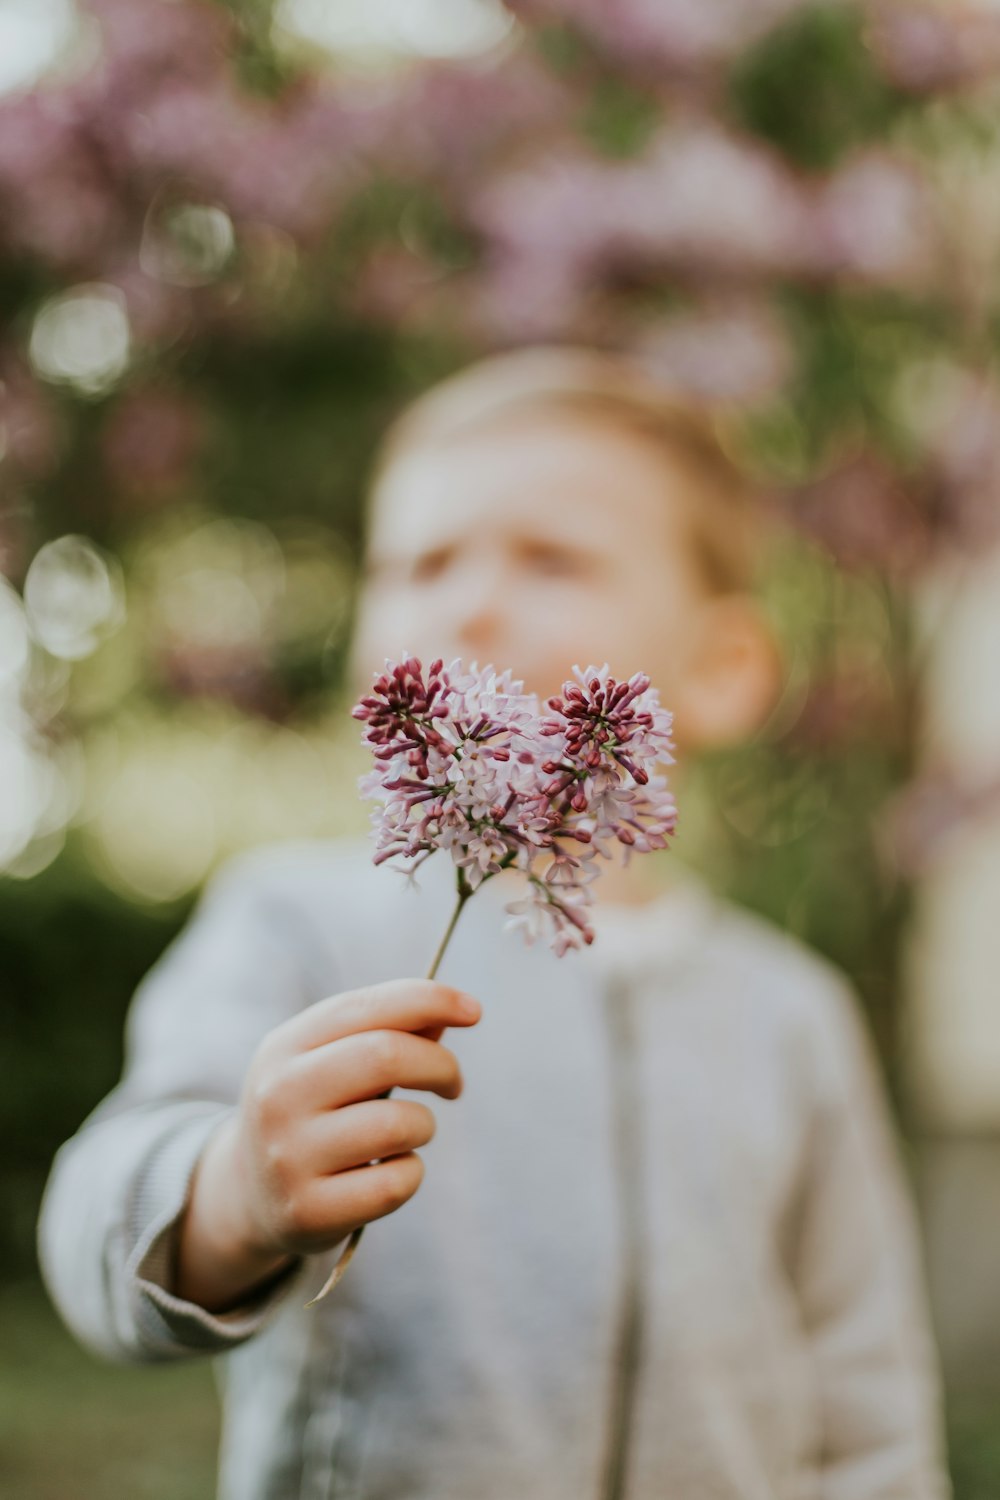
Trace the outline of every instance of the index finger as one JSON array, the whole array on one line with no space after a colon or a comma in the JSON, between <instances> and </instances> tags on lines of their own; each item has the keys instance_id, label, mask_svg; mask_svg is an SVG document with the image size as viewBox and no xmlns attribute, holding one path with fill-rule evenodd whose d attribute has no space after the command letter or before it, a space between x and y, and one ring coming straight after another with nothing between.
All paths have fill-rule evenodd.
<instances>
[{"instance_id":1,"label":"index finger","mask_svg":"<svg viewBox=\"0 0 1000 1500\"><path fill-rule=\"evenodd\" d=\"M464 992L435 982L421 979L396 979L327 997L304 1010L280 1027L281 1040L294 1052L306 1051L358 1032L390 1029L418 1032L440 1027L473 1025L482 1014L479 1002Z\"/></svg>"}]
</instances>

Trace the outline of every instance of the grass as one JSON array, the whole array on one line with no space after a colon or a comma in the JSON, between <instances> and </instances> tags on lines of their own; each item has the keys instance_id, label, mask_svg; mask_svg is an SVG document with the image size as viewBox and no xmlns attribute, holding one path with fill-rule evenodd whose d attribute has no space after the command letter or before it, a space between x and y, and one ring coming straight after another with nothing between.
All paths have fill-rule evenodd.
<instances>
[{"instance_id":1,"label":"grass","mask_svg":"<svg viewBox=\"0 0 1000 1500\"><path fill-rule=\"evenodd\" d=\"M989 1387L955 1396L950 1403L949 1422L949 1440L956 1500L996 1500L1000 1493L1000 1375L992 1377Z\"/></svg>"},{"instance_id":2,"label":"grass","mask_svg":"<svg viewBox=\"0 0 1000 1500\"><path fill-rule=\"evenodd\" d=\"M206 1362L137 1367L100 1363L79 1347L60 1324L37 1282L11 1284L0 1292L0 1494L24 1500L212 1500L219 1420L211 1366Z\"/></svg>"},{"instance_id":3,"label":"grass","mask_svg":"<svg viewBox=\"0 0 1000 1500\"><path fill-rule=\"evenodd\" d=\"M207 1361L156 1366L118 1366L93 1360L65 1331L37 1283L30 1280L0 1289L0 1495L35 1500L213 1500L218 1410L211 1369ZM949 1426L956 1500L996 1500L1000 1493L1000 1371L996 1376L955 1396L950 1404Z\"/></svg>"}]
</instances>

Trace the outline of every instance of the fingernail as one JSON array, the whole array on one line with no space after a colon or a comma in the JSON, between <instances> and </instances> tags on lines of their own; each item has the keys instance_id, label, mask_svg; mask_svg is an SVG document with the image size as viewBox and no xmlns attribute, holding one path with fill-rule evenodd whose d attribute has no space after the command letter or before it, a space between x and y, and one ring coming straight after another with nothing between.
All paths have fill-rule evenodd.
<instances>
[{"instance_id":1,"label":"fingernail","mask_svg":"<svg viewBox=\"0 0 1000 1500\"><path fill-rule=\"evenodd\" d=\"M481 1009L479 1002L473 997L461 991L459 997L459 1007L462 1013L470 1017L479 1016Z\"/></svg>"}]
</instances>

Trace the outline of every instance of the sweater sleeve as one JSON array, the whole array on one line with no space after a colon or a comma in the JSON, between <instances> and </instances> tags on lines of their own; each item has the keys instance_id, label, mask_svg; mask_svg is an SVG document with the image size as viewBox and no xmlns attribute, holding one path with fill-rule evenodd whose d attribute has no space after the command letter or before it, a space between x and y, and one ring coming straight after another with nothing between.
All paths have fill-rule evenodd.
<instances>
[{"instance_id":1,"label":"sweater sleeve","mask_svg":"<svg viewBox=\"0 0 1000 1500\"><path fill-rule=\"evenodd\" d=\"M80 1341L104 1357L129 1362L149 1362L223 1352L254 1335L299 1282L310 1263L298 1259L244 1305L219 1315L177 1297L171 1289L177 1226L187 1202L194 1170L208 1137L235 1107L248 1061L264 1033L325 992L296 908L274 876L266 854L234 859L208 886L191 921L142 981L132 1001L126 1025L126 1059L122 1079L57 1154L44 1193L37 1233L42 1277L59 1312Z\"/></svg>"},{"instance_id":2,"label":"sweater sleeve","mask_svg":"<svg viewBox=\"0 0 1000 1500\"><path fill-rule=\"evenodd\" d=\"M949 1495L940 1430L940 1396L937 1362L924 1293L916 1226L877 1066L852 993L834 984L819 1009L811 1044L813 1077L817 1080L802 1183L794 1255L798 1300L810 1347L821 1420L820 1453L822 1500L942 1500Z\"/></svg>"}]
</instances>

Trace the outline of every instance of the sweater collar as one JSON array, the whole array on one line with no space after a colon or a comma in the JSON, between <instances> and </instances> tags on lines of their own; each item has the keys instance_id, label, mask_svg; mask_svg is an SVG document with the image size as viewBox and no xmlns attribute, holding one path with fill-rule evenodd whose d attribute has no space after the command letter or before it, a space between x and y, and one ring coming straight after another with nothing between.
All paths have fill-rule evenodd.
<instances>
[{"instance_id":1,"label":"sweater collar","mask_svg":"<svg viewBox=\"0 0 1000 1500\"><path fill-rule=\"evenodd\" d=\"M652 900L637 906L601 901L599 895L590 911L596 938L590 947L567 955L562 964L580 964L598 979L619 976L635 979L661 977L687 963L697 955L717 911L716 899L703 879L678 862L674 864L672 883ZM496 923L499 930L507 919L502 907L519 894L519 885L499 879L487 883L470 904L480 910L480 920Z\"/></svg>"},{"instance_id":2,"label":"sweater collar","mask_svg":"<svg viewBox=\"0 0 1000 1500\"><path fill-rule=\"evenodd\" d=\"M700 878L684 868L681 874L676 873L670 886L648 903L634 906L596 901L591 915L596 939L583 955L584 961L602 975L637 979L661 977L692 960L704 941L714 916L715 902L710 890Z\"/></svg>"}]
</instances>

